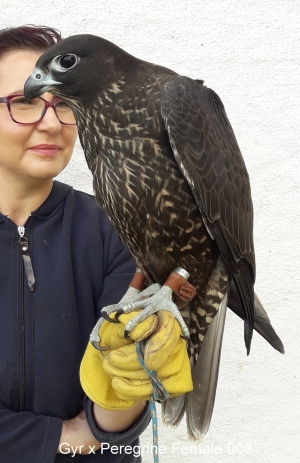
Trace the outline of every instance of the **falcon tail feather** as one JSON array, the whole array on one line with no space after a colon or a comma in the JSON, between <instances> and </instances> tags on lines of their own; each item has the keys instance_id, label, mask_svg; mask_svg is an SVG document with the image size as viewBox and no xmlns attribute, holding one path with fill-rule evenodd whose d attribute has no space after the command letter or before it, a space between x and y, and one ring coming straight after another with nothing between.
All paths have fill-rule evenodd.
<instances>
[{"instance_id":1,"label":"falcon tail feather","mask_svg":"<svg viewBox=\"0 0 300 463\"><path fill-rule=\"evenodd\" d=\"M197 361L192 370L192 374L194 390L188 393L186 397L186 409L187 429L190 439L194 441L202 441L209 428L213 411L217 386L222 344L226 314L228 289L212 322L205 336Z\"/></svg>"},{"instance_id":2,"label":"falcon tail feather","mask_svg":"<svg viewBox=\"0 0 300 463\"><path fill-rule=\"evenodd\" d=\"M275 331L267 314L259 298L254 291L254 306L255 310L254 317L254 329L265 339L269 342L272 347L284 355L284 348L283 344L281 340ZM244 319L244 315L240 298L238 291L233 280L232 279L230 290L228 302L228 307L237 315L242 319Z\"/></svg>"},{"instance_id":3,"label":"falcon tail feather","mask_svg":"<svg viewBox=\"0 0 300 463\"><path fill-rule=\"evenodd\" d=\"M285 352L283 344L281 340L275 331L272 326L269 318L263 307L263 306L256 293L254 293L255 316L254 325L255 330L262 336L277 350L284 355Z\"/></svg>"},{"instance_id":4,"label":"falcon tail feather","mask_svg":"<svg viewBox=\"0 0 300 463\"><path fill-rule=\"evenodd\" d=\"M170 427L175 428L179 425L183 417L185 410L185 400L186 394L178 396L172 397L162 402L161 407L161 413L163 424Z\"/></svg>"}]
</instances>

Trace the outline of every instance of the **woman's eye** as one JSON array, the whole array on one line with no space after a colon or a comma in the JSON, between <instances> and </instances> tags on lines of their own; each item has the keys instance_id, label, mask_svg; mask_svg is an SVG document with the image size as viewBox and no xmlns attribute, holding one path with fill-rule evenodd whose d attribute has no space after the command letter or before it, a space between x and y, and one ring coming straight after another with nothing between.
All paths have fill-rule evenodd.
<instances>
[{"instance_id":1,"label":"woman's eye","mask_svg":"<svg viewBox=\"0 0 300 463\"><path fill-rule=\"evenodd\" d=\"M69 107L67 103L62 101L60 101L56 103L56 106L59 107Z\"/></svg>"},{"instance_id":2,"label":"woman's eye","mask_svg":"<svg viewBox=\"0 0 300 463\"><path fill-rule=\"evenodd\" d=\"M25 104L29 105L33 104L33 101L31 100L27 100L23 97L24 98L17 98L12 100L13 103L20 104Z\"/></svg>"}]
</instances>

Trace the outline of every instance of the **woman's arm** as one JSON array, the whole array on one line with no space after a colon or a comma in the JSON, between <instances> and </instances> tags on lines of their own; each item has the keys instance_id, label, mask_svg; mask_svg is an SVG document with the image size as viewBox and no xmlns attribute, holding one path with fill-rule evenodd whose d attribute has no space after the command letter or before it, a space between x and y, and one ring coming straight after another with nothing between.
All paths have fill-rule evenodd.
<instances>
[{"instance_id":1,"label":"woman's arm","mask_svg":"<svg viewBox=\"0 0 300 463\"><path fill-rule=\"evenodd\" d=\"M96 423L100 430L107 432L114 432L119 433L124 431L134 424L137 420L145 408L146 404L142 401L138 401L134 406L128 409L119 411L111 410L106 410L102 408L95 404L93 404L93 412Z\"/></svg>"},{"instance_id":2,"label":"woman's arm","mask_svg":"<svg viewBox=\"0 0 300 463\"><path fill-rule=\"evenodd\" d=\"M30 412L14 412L0 405L0 462L19 463L37 462L50 463L54 463L56 457L57 447L61 433L62 427L62 420L59 418L35 414Z\"/></svg>"}]
</instances>

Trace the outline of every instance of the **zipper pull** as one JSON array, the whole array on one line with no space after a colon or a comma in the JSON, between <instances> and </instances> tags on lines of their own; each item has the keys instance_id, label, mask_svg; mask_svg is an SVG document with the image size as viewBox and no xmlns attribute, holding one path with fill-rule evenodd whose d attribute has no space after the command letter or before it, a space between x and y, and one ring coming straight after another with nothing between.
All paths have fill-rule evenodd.
<instances>
[{"instance_id":1,"label":"zipper pull","mask_svg":"<svg viewBox=\"0 0 300 463\"><path fill-rule=\"evenodd\" d=\"M29 252L28 241L28 239L24 236L25 234L25 227L23 226L18 226L18 230L20 238L19 237L19 242L23 259L25 270L30 291L34 291L35 287L35 279L31 260Z\"/></svg>"}]
</instances>

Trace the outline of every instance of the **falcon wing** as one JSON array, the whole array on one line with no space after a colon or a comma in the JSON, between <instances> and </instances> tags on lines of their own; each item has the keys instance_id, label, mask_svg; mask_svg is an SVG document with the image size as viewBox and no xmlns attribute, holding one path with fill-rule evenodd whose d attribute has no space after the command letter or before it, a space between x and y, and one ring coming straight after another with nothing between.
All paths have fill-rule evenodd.
<instances>
[{"instance_id":1,"label":"falcon wing","mask_svg":"<svg viewBox=\"0 0 300 463\"><path fill-rule=\"evenodd\" d=\"M227 118L223 104L215 92L203 86L202 81L195 81L189 78L180 76L175 76L165 85L162 96L162 115L169 139L175 158L182 173L189 185L193 193L205 224L211 236L215 239L230 275L234 280L241 299L245 316L245 343L249 354L254 322L254 299L255 261L253 238L253 210L249 178L246 167L230 124Z\"/></svg>"}]
</instances>

